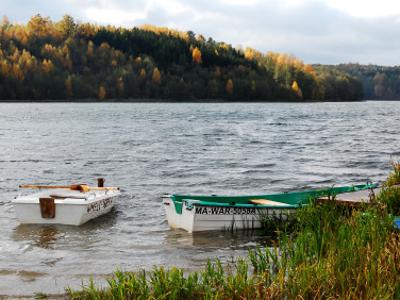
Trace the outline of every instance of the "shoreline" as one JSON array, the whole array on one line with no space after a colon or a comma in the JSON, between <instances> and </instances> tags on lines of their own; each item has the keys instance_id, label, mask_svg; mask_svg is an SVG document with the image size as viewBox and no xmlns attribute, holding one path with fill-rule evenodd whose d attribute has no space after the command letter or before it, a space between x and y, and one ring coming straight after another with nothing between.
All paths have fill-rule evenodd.
<instances>
[{"instance_id":1,"label":"shoreline","mask_svg":"<svg viewBox=\"0 0 400 300\"><path fill-rule=\"evenodd\" d=\"M17 295L9 294L11 295L4 294L0 294L0 298L1 300L14 299L22 300L41 299L55 299L53 300L62 299L67 299L65 298L69 295L67 293L63 293L57 294L58 293L51 294L33 293L35 294L25 295Z\"/></svg>"},{"instance_id":2,"label":"shoreline","mask_svg":"<svg viewBox=\"0 0 400 300\"><path fill-rule=\"evenodd\" d=\"M249 100L250 101L244 100L235 101L229 100L213 100L209 99L191 100L181 100L183 101L175 100L151 99L119 99L97 100L89 99L65 100L49 100L0 100L0 104L3 103L226 103L228 104L237 103L293 103L297 104L304 103L304 104L311 103L354 103L373 101L385 101L396 102L400 100L375 100L371 99L353 100L343 101L345 100L333 100L329 101L323 100L318 101L316 100L292 101L278 100L266 100L268 101L260 100L261 101Z\"/></svg>"}]
</instances>

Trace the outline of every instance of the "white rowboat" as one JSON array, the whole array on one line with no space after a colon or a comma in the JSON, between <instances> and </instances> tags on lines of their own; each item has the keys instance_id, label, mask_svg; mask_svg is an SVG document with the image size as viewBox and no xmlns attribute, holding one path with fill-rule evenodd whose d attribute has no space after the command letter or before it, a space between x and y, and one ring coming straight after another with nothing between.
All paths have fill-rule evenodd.
<instances>
[{"instance_id":1,"label":"white rowboat","mask_svg":"<svg viewBox=\"0 0 400 300\"><path fill-rule=\"evenodd\" d=\"M84 188L83 191L65 188L55 188L51 187L40 187L39 191L35 193L23 196L19 196L12 200L16 215L20 223L25 224L55 224L74 225L79 226L93 219L110 212L114 204L114 198L120 194L119 188L103 188L99 187L93 188Z\"/></svg>"},{"instance_id":2,"label":"white rowboat","mask_svg":"<svg viewBox=\"0 0 400 300\"><path fill-rule=\"evenodd\" d=\"M378 185L375 184L359 185L327 188L321 189L277 194L257 195L233 196L201 195L165 195L163 199L167 220L170 227L184 229L190 233L199 231L220 230L252 229L259 228L268 220L279 219L285 221L300 207L308 204L311 200L315 200L326 197L330 199L338 195L342 194L347 196L359 191L367 194Z\"/></svg>"},{"instance_id":3,"label":"white rowboat","mask_svg":"<svg viewBox=\"0 0 400 300\"><path fill-rule=\"evenodd\" d=\"M252 204L246 205L235 204L235 206L231 205L216 205L201 203L195 200L185 199L182 202L182 209L180 215L176 210L175 203L170 197L164 197L163 201L169 226L173 229L184 229L190 233L195 232L217 230L227 230L252 229L261 228L261 219L266 218L270 219L277 218L285 220L295 211L296 207L282 203L280 205L274 204L269 206Z\"/></svg>"}]
</instances>

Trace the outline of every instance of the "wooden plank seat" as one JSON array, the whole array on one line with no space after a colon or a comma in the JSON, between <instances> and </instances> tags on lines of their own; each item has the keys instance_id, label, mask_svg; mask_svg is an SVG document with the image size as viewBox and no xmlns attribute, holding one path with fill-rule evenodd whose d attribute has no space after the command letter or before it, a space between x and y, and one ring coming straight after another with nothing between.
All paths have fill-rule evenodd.
<instances>
[{"instance_id":1,"label":"wooden plank seat","mask_svg":"<svg viewBox=\"0 0 400 300\"><path fill-rule=\"evenodd\" d=\"M333 199L329 197L321 197L316 200L316 203L320 204L325 203L329 203L327 202L333 203L336 205L351 207L358 207L364 204L370 204L370 202L363 201L361 202L348 200L338 199Z\"/></svg>"},{"instance_id":2,"label":"wooden plank seat","mask_svg":"<svg viewBox=\"0 0 400 300\"><path fill-rule=\"evenodd\" d=\"M50 194L49 196L55 199L68 199L66 198L75 199L87 199L88 197L87 195L83 195L68 193L52 193L54 194Z\"/></svg>"},{"instance_id":3,"label":"wooden plank seat","mask_svg":"<svg viewBox=\"0 0 400 300\"><path fill-rule=\"evenodd\" d=\"M380 189L379 188L372 191L368 189L366 190L359 191L347 193L338 194L333 197L324 196L317 199L317 203L333 202L337 205L339 205L351 207L355 207L367 204L369 204L374 201L375 197L375 195L379 193Z\"/></svg>"},{"instance_id":4,"label":"wooden plank seat","mask_svg":"<svg viewBox=\"0 0 400 300\"><path fill-rule=\"evenodd\" d=\"M279 206L291 206L291 205L281 202L274 201L266 199L252 199L249 201L253 204L262 205Z\"/></svg>"}]
</instances>

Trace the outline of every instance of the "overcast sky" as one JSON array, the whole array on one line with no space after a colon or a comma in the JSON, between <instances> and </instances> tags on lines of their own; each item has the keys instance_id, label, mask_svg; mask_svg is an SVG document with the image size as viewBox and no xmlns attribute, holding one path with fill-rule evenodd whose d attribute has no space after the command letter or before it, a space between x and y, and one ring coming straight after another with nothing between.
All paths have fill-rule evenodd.
<instances>
[{"instance_id":1,"label":"overcast sky","mask_svg":"<svg viewBox=\"0 0 400 300\"><path fill-rule=\"evenodd\" d=\"M331 64L353 62L389 65L400 65L400 0L224 0L69 0L0 0L0 15L7 15L12 22L25 22L33 15L39 13L58 21L66 13L83 22L91 22L129 27L145 24L151 24L183 30L191 30L219 41L224 41L234 46L251 47L264 52L271 50L293 54L308 63L318 63Z\"/></svg>"}]
</instances>

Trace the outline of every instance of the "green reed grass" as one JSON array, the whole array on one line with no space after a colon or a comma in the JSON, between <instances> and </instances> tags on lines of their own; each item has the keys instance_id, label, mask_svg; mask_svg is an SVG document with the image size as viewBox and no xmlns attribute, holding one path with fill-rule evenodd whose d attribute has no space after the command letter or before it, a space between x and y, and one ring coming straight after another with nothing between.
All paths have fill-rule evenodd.
<instances>
[{"instance_id":1,"label":"green reed grass","mask_svg":"<svg viewBox=\"0 0 400 300\"><path fill-rule=\"evenodd\" d=\"M389 213L395 216L400 216L400 162L392 162L393 169L384 185L380 195L377 196L377 201L385 205L386 205L387 209Z\"/></svg>"},{"instance_id":2,"label":"green reed grass","mask_svg":"<svg viewBox=\"0 0 400 300\"><path fill-rule=\"evenodd\" d=\"M193 272L186 275L181 269L157 267L150 272L131 273L118 271L109 281L107 289L99 289L91 282L79 291L68 290L69 298L76 299L289 299L400 299L400 234L393 229L393 221L387 213L379 208L366 208L349 213L328 204L320 206L310 205L299 212L298 223L295 230L291 235L283 234L276 247L251 250L247 258L240 259L228 267L223 267L220 261L209 262L201 272Z\"/></svg>"},{"instance_id":3,"label":"green reed grass","mask_svg":"<svg viewBox=\"0 0 400 300\"><path fill-rule=\"evenodd\" d=\"M386 186L391 186L400 185L400 162L394 161L392 161L392 171L389 175L385 183Z\"/></svg>"},{"instance_id":4,"label":"green reed grass","mask_svg":"<svg viewBox=\"0 0 400 300\"><path fill-rule=\"evenodd\" d=\"M117 271L104 289L99 288L91 281L78 291L67 289L69 299L230 299L400 299L400 232L394 228L392 214L398 211L394 203L400 202L400 194L393 183L398 176L395 172L389 176L388 182L374 204L354 209L339 207L330 202L322 205L311 204L300 209L296 215L295 220L289 228L278 222L276 228L269 224L269 229L279 232L275 247L260 248L249 251L248 257L239 259L231 265L223 266L219 260L209 261L202 271L184 274L183 269L158 267L147 273L143 271L135 273Z\"/></svg>"}]
</instances>

